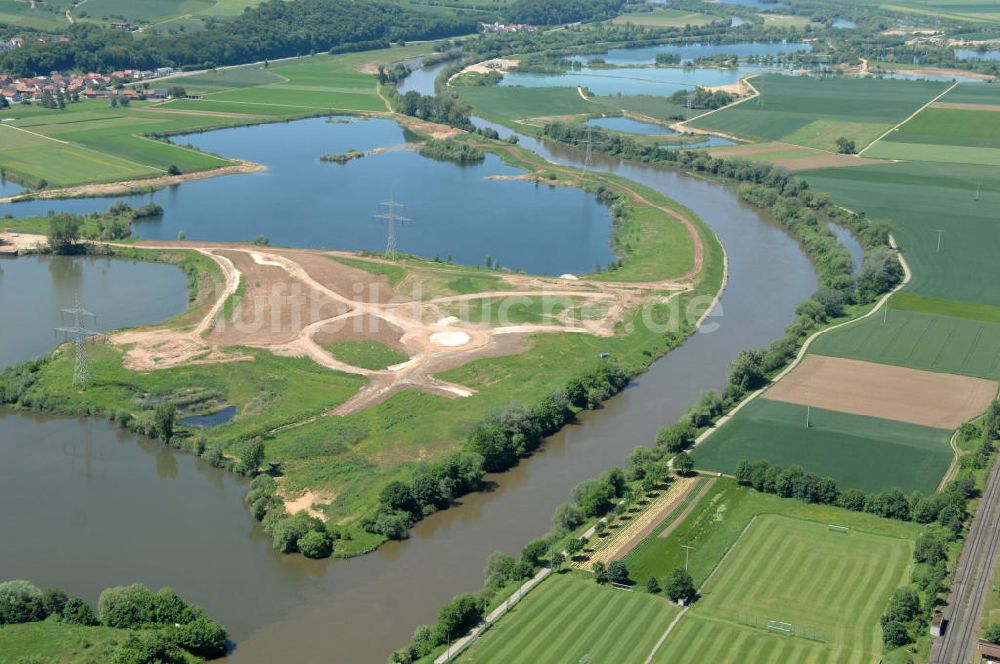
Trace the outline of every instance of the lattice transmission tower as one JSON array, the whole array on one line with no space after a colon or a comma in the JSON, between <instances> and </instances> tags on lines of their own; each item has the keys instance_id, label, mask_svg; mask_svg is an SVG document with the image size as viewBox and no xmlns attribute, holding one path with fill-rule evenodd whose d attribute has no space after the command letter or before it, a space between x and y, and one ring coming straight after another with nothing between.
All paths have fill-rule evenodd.
<instances>
[{"instance_id":1,"label":"lattice transmission tower","mask_svg":"<svg viewBox=\"0 0 1000 664\"><path fill-rule=\"evenodd\" d=\"M73 339L75 347L75 359L73 377L73 385L84 389L91 383L91 378L85 345L87 337L98 334L84 325L85 320L96 326L96 315L84 309L80 305L79 295L76 297L74 308L60 309L60 317L64 320L69 316L72 322L71 326L54 328L57 334L62 333L67 340Z\"/></svg>"},{"instance_id":2,"label":"lattice transmission tower","mask_svg":"<svg viewBox=\"0 0 1000 664\"><path fill-rule=\"evenodd\" d=\"M584 168L585 171L591 171L593 163L592 145L593 141L592 132L592 126L588 124L587 126L586 145Z\"/></svg>"},{"instance_id":3,"label":"lattice transmission tower","mask_svg":"<svg viewBox=\"0 0 1000 664\"><path fill-rule=\"evenodd\" d=\"M384 208L384 212L375 215L375 218L385 221L387 226L387 238L386 255L389 260L396 261L397 244L396 227L398 223L409 223L413 220L400 214L397 210L404 208L404 205L390 198L390 200L378 204Z\"/></svg>"}]
</instances>

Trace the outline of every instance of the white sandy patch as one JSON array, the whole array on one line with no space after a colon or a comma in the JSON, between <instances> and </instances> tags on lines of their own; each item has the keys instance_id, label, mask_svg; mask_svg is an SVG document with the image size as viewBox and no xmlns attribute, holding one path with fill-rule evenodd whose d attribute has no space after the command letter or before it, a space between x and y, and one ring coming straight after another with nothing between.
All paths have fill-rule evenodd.
<instances>
[{"instance_id":1,"label":"white sandy patch","mask_svg":"<svg viewBox=\"0 0 1000 664\"><path fill-rule=\"evenodd\" d=\"M579 279L580 278L575 275L571 274L567 273L568 274L563 274L558 277L562 280L578 281Z\"/></svg>"},{"instance_id":2,"label":"white sandy patch","mask_svg":"<svg viewBox=\"0 0 1000 664\"><path fill-rule=\"evenodd\" d=\"M468 333L460 331L450 331L446 332L438 332L431 335L430 340L433 344L446 347L455 347L462 346L470 342L471 338Z\"/></svg>"},{"instance_id":3,"label":"white sandy patch","mask_svg":"<svg viewBox=\"0 0 1000 664\"><path fill-rule=\"evenodd\" d=\"M283 263L273 260L267 258L262 255L255 252L251 252L251 256L255 263L262 265L269 266L273 266L281 268L285 267Z\"/></svg>"},{"instance_id":4,"label":"white sandy patch","mask_svg":"<svg viewBox=\"0 0 1000 664\"><path fill-rule=\"evenodd\" d=\"M459 318L452 316L448 316L438 320L435 324L436 326L443 327L454 325L460 322Z\"/></svg>"}]
</instances>

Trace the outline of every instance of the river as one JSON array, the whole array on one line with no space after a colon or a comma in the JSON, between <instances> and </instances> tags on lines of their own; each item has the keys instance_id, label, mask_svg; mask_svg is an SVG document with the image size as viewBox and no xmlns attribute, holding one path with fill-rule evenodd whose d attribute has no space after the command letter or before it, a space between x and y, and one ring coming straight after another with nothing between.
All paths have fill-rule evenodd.
<instances>
[{"instance_id":1,"label":"river","mask_svg":"<svg viewBox=\"0 0 1000 664\"><path fill-rule=\"evenodd\" d=\"M60 585L93 601L99 587L139 581L155 586L169 584L228 626L238 644L232 662L384 662L390 651L406 642L417 624L432 622L439 607L455 594L479 587L485 558L497 548L514 553L548 528L550 514L576 483L622 462L634 445L651 443L658 427L676 420L704 389L724 387L728 364L739 350L780 337L796 306L816 288L815 272L797 243L776 225L739 201L729 187L648 166L629 164L595 155L594 168L612 171L652 187L690 207L713 227L727 249L731 279L718 308L700 333L656 363L623 392L547 441L539 452L508 473L488 478L497 484L492 491L462 497L461 505L419 522L408 541L390 543L371 555L345 561L315 561L274 554L240 503L243 483L201 465L200 461L116 430L106 423L6 414L1 421L0 501L19 507L3 514L2 577L25 576L42 585ZM561 163L581 163L580 153L522 138L522 143ZM112 289L88 295L87 307L101 311L118 296ZM173 304L164 304L159 316L174 313ZM224 188L229 177L206 181ZM33 346L20 351L21 358L38 352Z\"/></svg>"}]
</instances>

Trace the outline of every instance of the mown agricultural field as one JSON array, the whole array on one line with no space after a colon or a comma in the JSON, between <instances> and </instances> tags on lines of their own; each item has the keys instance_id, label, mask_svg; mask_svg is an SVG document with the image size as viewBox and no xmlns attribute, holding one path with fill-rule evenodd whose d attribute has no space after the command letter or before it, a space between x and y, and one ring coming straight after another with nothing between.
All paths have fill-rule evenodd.
<instances>
[{"instance_id":1,"label":"mown agricultural field","mask_svg":"<svg viewBox=\"0 0 1000 664\"><path fill-rule=\"evenodd\" d=\"M663 596L653 596L640 591L630 592L597 585L589 575L570 573L557 573L547 579L474 643L455 661L482 664L496 663L501 664L547 662L614 662L642 664L679 609Z\"/></svg>"},{"instance_id":2,"label":"mown agricultural field","mask_svg":"<svg viewBox=\"0 0 1000 664\"><path fill-rule=\"evenodd\" d=\"M598 112L602 110L583 98L574 87L517 87L495 86L492 87L465 87L457 88L460 97L488 119L494 119L501 122L519 119L546 116L573 115Z\"/></svg>"},{"instance_id":3,"label":"mown agricultural field","mask_svg":"<svg viewBox=\"0 0 1000 664\"><path fill-rule=\"evenodd\" d=\"M1000 378L1000 323L961 317L925 313L919 310L890 308L888 315L876 315L820 336L810 347L810 352L822 355L853 358L919 369L994 379ZM904 307L924 307L922 300L902 300Z\"/></svg>"},{"instance_id":4,"label":"mown agricultural field","mask_svg":"<svg viewBox=\"0 0 1000 664\"><path fill-rule=\"evenodd\" d=\"M731 420L722 426L693 452L698 468L732 474L741 461L763 459L780 466L801 465L805 470L834 478L841 487L875 491L891 488L928 493L935 490L952 460L952 452L948 444L949 431L889 420L811 408L810 425L806 428L806 406L758 398L747 405Z\"/></svg>"},{"instance_id":5,"label":"mown agricultural field","mask_svg":"<svg viewBox=\"0 0 1000 664\"><path fill-rule=\"evenodd\" d=\"M654 662L715 662L724 664L778 662L868 662L877 660L882 651L879 617L896 586L907 582L913 543L905 539L855 530L846 533L833 531L823 521L808 521L765 513L753 521L707 584L700 589L702 597L682 619L657 654ZM794 636L767 632L767 622L774 620L792 624Z\"/></svg>"},{"instance_id":6,"label":"mown agricultural field","mask_svg":"<svg viewBox=\"0 0 1000 664\"><path fill-rule=\"evenodd\" d=\"M923 295L1000 306L1000 263L995 259L1000 253L1000 234L997 229L994 211L1000 208L1000 166L925 163L899 163L805 172L802 176L814 189L830 193L838 203L876 219L887 219L893 222L894 233L913 271L913 278L905 290Z\"/></svg>"},{"instance_id":7,"label":"mown agricultural field","mask_svg":"<svg viewBox=\"0 0 1000 664\"><path fill-rule=\"evenodd\" d=\"M877 3L880 7L890 11L913 15L913 20L917 20L921 17L950 19L959 21L988 22L992 23L1000 20L1000 4L989 0L884 0ZM855 4L870 6L866 0L852 0Z\"/></svg>"},{"instance_id":8,"label":"mown agricultural field","mask_svg":"<svg viewBox=\"0 0 1000 664\"><path fill-rule=\"evenodd\" d=\"M768 75L754 78L752 83L761 93L760 97L691 122L693 126L751 138L775 140L828 150L836 150L836 139L843 136L854 140L859 149L871 142L891 126L901 121L946 89L946 84L928 81L907 81L884 79L797 77Z\"/></svg>"},{"instance_id":9,"label":"mown agricultural field","mask_svg":"<svg viewBox=\"0 0 1000 664\"><path fill-rule=\"evenodd\" d=\"M968 108L929 107L866 151L865 156L878 158L991 165L1000 166L1000 118L995 110L975 110Z\"/></svg>"},{"instance_id":10,"label":"mown agricultural field","mask_svg":"<svg viewBox=\"0 0 1000 664\"><path fill-rule=\"evenodd\" d=\"M1000 88L994 85L986 85L975 83L960 83L943 97L940 102L946 104L952 103L963 104L988 105L1000 105Z\"/></svg>"},{"instance_id":11,"label":"mown agricultural field","mask_svg":"<svg viewBox=\"0 0 1000 664\"><path fill-rule=\"evenodd\" d=\"M634 12L622 14L611 21L616 24L631 24L661 28L666 27L682 27L686 25L697 26L706 24L721 19L717 17L706 14L677 9L665 8L647 12Z\"/></svg>"}]
</instances>

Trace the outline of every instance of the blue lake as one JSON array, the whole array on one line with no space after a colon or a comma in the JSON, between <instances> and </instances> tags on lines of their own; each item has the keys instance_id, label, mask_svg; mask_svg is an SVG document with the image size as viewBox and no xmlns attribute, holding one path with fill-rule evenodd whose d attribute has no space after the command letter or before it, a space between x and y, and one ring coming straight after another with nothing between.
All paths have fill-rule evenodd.
<instances>
[{"instance_id":1,"label":"blue lake","mask_svg":"<svg viewBox=\"0 0 1000 664\"><path fill-rule=\"evenodd\" d=\"M586 272L615 258L609 244L611 225L609 210L588 193L573 188L540 186L525 181L488 179L492 176L516 176L523 173L489 154L483 164L462 166L428 159L406 148L406 134L396 123L386 120L335 122L319 119L236 128L178 137L174 141L217 154L250 160L265 165L267 170L251 175L233 175L188 182L153 194L125 198L134 207L152 200L165 207L162 219L134 224L133 235L146 239L174 240L183 229L187 238L210 241L245 241L263 235L276 245L351 250L385 251L387 229L373 217L390 197L406 205L403 214L414 221L398 228L398 251L480 265L488 254L505 267L539 273ZM19 216L41 216L52 210L82 213L108 209L112 198L34 201L9 205L1 210ZM322 154L388 148L384 154L373 154L342 164L320 162Z\"/></svg>"},{"instance_id":2,"label":"blue lake","mask_svg":"<svg viewBox=\"0 0 1000 664\"><path fill-rule=\"evenodd\" d=\"M603 118L594 118L588 121L588 124L605 129L636 134L647 135L670 135L679 133L674 130L660 125L643 122L623 117L605 117Z\"/></svg>"},{"instance_id":3,"label":"blue lake","mask_svg":"<svg viewBox=\"0 0 1000 664\"><path fill-rule=\"evenodd\" d=\"M993 61L1000 60L1000 50L987 50L981 51L977 49L955 49L955 57L960 60L984 60Z\"/></svg>"},{"instance_id":4,"label":"blue lake","mask_svg":"<svg viewBox=\"0 0 1000 664\"><path fill-rule=\"evenodd\" d=\"M735 55L742 59L752 56L771 56L812 50L812 45L804 42L735 42L718 44L700 43L677 45L664 45L636 48L618 48L608 50L606 54L597 53L590 55L575 56L572 60L583 63L593 58L602 58L607 64L622 65L655 64L657 54L663 53L678 54L682 63L691 62L696 58L718 55Z\"/></svg>"}]
</instances>

